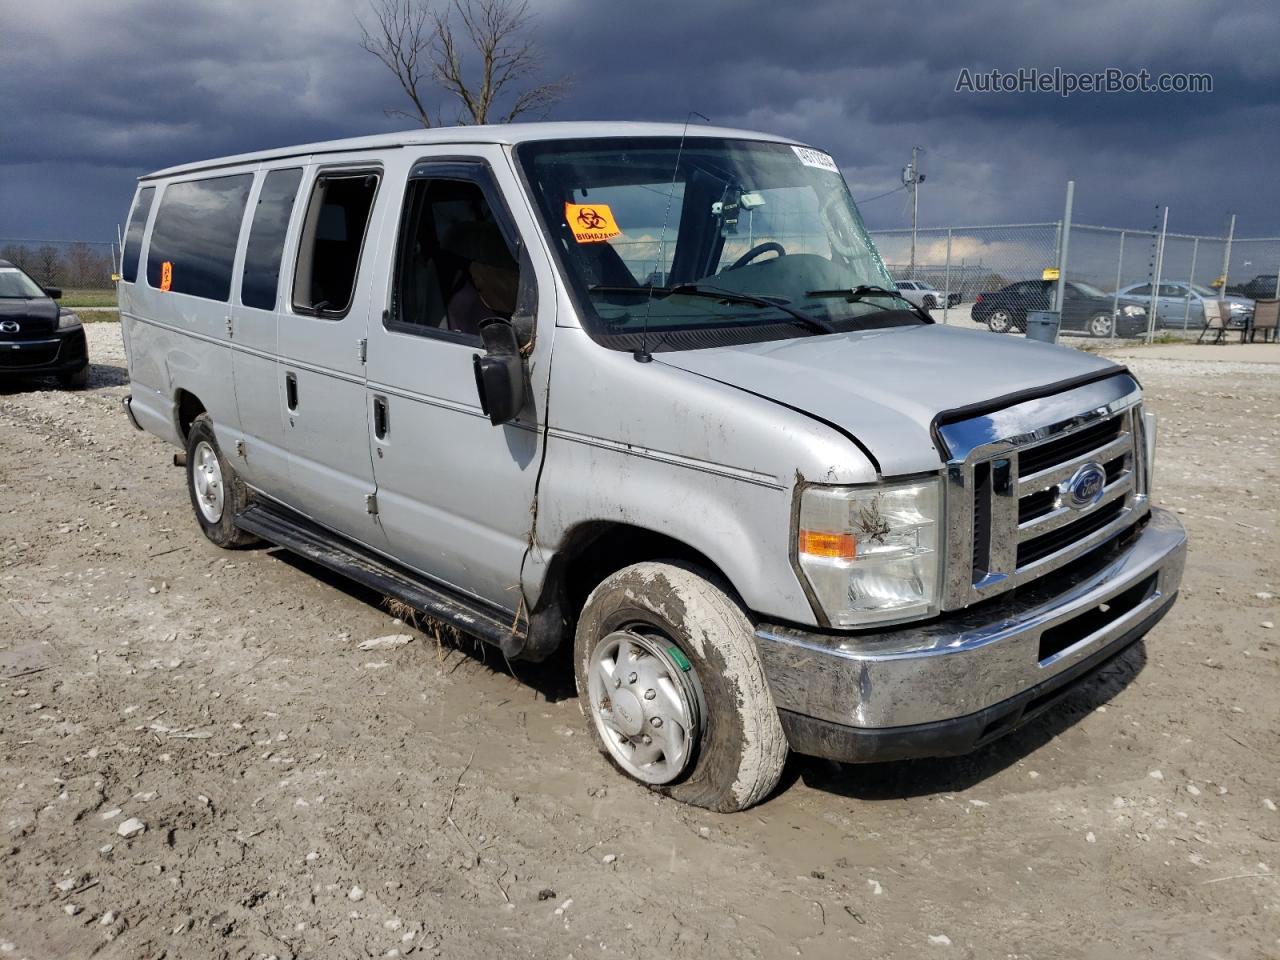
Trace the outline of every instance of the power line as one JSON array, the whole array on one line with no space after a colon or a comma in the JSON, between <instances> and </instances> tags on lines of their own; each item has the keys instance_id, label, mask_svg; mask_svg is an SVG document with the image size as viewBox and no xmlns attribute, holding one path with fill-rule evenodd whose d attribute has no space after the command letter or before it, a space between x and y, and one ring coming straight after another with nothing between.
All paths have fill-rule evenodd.
<instances>
[{"instance_id":1,"label":"power line","mask_svg":"<svg viewBox=\"0 0 1280 960\"><path fill-rule=\"evenodd\" d=\"M860 205L884 198L903 190L907 189L907 184L902 184L889 191L872 197L854 201Z\"/></svg>"}]
</instances>

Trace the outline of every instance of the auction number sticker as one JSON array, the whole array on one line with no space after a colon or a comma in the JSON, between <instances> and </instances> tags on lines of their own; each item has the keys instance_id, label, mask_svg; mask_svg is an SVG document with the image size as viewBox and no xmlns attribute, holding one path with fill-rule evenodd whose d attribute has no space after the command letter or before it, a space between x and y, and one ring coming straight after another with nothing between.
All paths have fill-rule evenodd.
<instances>
[{"instance_id":1,"label":"auction number sticker","mask_svg":"<svg viewBox=\"0 0 1280 960\"><path fill-rule=\"evenodd\" d=\"M575 240L579 243L603 242L620 236L621 232L608 205L604 204L576 204L565 202L565 218Z\"/></svg>"},{"instance_id":2,"label":"auction number sticker","mask_svg":"<svg viewBox=\"0 0 1280 960\"><path fill-rule=\"evenodd\" d=\"M172 261L165 261L161 263L160 291L170 291L172 280Z\"/></svg>"},{"instance_id":3,"label":"auction number sticker","mask_svg":"<svg viewBox=\"0 0 1280 960\"><path fill-rule=\"evenodd\" d=\"M805 147L793 146L793 150L802 164L831 172L839 173L838 167L831 156L824 152Z\"/></svg>"}]
</instances>

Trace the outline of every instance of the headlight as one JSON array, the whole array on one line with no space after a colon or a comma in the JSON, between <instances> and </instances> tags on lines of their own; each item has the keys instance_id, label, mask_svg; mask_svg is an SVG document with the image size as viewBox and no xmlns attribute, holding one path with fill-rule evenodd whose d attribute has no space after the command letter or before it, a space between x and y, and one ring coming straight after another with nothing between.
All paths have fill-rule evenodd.
<instances>
[{"instance_id":1,"label":"headlight","mask_svg":"<svg viewBox=\"0 0 1280 960\"><path fill-rule=\"evenodd\" d=\"M73 329L81 326L81 322L77 315L62 310L59 314L57 329L58 331Z\"/></svg>"},{"instance_id":2,"label":"headlight","mask_svg":"<svg viewBox=\"0 0 1280 960\"><path fill-rule=\"evenodd\" d=\"M941 509L940 480L933 478L908 482L886 483L865 487L809 487L802 492L797 543L798 563L832 627L899 622L936 613L940 577Z\"/></svg>"},{"instance_id":3,"label":"headlight","mask_svg":"<svg viewBox=\"0 0 1280 960\"><path fill-rule=\"evenodd\" d=\"M1127 305L1121 308L1123 314L1127 316L1140 316L1146 314L1146 309L1140 306L1134 305Z\"/></svg>"}]
</instances>

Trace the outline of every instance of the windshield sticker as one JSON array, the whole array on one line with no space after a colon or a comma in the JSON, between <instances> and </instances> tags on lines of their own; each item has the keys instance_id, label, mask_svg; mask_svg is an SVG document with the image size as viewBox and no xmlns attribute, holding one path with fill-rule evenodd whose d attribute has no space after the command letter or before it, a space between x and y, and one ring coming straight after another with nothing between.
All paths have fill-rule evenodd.
<instances>
[{"instance_id":1,"label":"windshield sticker","mask_svg":"<svg viewBox=\"0 0 1280 960\"><path fill-rule=\"evenodd\" d=\"M171 261L164 261L161 265L161 276L159 289L162 291L170 291L172 279L172 265Z\"/></svg>"},{"instance_id":2,"label":"windshield sticker","mask_svg":"<svg viewBox=\"0 0 1280 960\"><path fill-rule=\"evenodd\" d=\"M792 148L802 164L831 172L839 173L839 169L830 155L824 152L805 147L793 146Z\"/></svg>"},{"instance_id":3,"label":"windshield sticker","mask_svg":"<svg viewBox=\"0 0 1280 960\"><path fill-rule=\"evenodd\" d=\"M565 202L565 219L577 243L592 243L606 241L622 235L608 204L577 204Z\"/></svg>"}]
</instances>

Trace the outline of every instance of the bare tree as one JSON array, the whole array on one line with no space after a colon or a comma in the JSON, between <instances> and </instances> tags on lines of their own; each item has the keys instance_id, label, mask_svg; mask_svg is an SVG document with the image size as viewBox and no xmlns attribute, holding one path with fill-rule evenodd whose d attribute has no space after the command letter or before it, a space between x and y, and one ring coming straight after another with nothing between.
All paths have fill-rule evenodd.
<instances>
[{"instance_id":1,"label":"bare tree","mask_svg":"<svg viewBox=\"0 0 1280 960\"><path fill-rule=\"evenodd\" d=\"M62 271L62 260L60 252L57 247L47 244L37 249L35 253L36 259L36 266L41 284L45 286L53 286L58 279Z\"/></svg>"},{"instance_id":2,"label":"bare tree","mask_svg":"<svg viewBox=\"0 0 1280 960\"><path fill-rule=\"evenodd\" d=\"M533 18L527 0L444 0L444 7L431 6L430 0L370 0L376 24L372 32L362 24L361 47L378 58L394 74L413 107L413 112L389 108L388 115L404 116L428 128L439 124L441 117L426 105L432 83L459 101L458 124L508 123L526 114L542 114L562 96L568 81L537 82L543 60L532 34ZM469 46L478 59L473 68L465 55ZM455 28L455 16L461 28Z\"/></svg>"}]
</instances>

